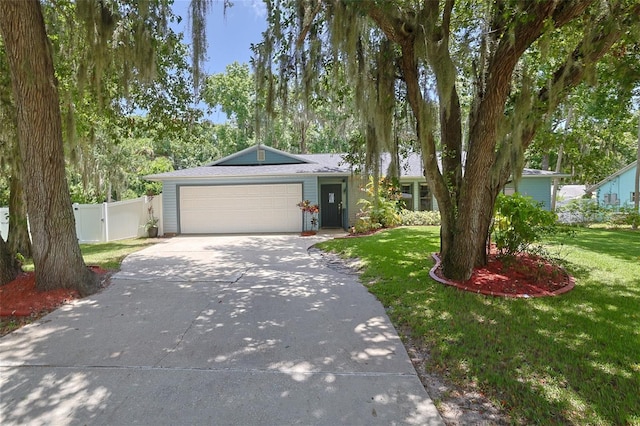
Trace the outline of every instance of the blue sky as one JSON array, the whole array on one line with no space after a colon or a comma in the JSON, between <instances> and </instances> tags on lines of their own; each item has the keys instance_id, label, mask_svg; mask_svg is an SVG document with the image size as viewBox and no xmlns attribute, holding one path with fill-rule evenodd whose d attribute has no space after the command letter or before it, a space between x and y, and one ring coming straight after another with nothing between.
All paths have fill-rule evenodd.
<instances>
[{"instance_id":1,"label":"blue sky","mask_svg":"<svg viewBox=\"0 0 640 426\"><path fill-rule=\"evenodd\" d=\"M240 63L249 63L252 53L249 45L259 43L262 39L262 33L266 28L266 9L262 0L233 0L233 6L224 11L223 0L215 0L207 14L206 30L208 47L207 52L207 60L203 71L207 74L212 74L224 72L227 65L236 61ZM190 0L176 0L173 6L174 13L183 18L182 22L176 29L185 32L185 42L191 44L191 33L189 11ZM218 110L206 116L214 122L219 123L226 121L226 115ZM207 107L202 105L203 110Z\"/></svg>"},{"instance_id":2,"label":"blue sky","mask_svg":"<svg viewBox=\"0 0 640 426\"><path fill-rule=\"evenodd\" d=\"M204 71L208 74L224 72L225 66L235 61L248 63L252 54L249 45L257 43L262 40L262 33L266 28L266 10L262 0L232 0L233 6L224 11L222 0L216 0L212 5L207 15L207 36L208 48L207 53L208 59ZM174 13L182 17L183 21L179 28L185 32L185 41L190 44L190 21L188 12L190 0L176 0L173 7Z\"/></svg>"}]
</instances>

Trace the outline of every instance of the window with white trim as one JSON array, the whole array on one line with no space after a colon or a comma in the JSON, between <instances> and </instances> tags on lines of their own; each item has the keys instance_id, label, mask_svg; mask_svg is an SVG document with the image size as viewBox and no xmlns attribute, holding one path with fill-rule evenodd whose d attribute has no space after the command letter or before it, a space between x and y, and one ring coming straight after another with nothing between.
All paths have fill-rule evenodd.
<instances>
[{"instance_id":1,"label":"window with white trim","mask_svg":"<svg viewBox=\"0 0 640 426\"><path fill-rule=\"evenodd\" d=\"M432 211L432 197L430 189L427 184L420 184L420 193L419 191L420 199L420 206L419 206L421 211Z\"/></svg>"},{"instance_id":2,"label":"window with white trim","mask_svg":"<svg viewBox=\"0 0 640 426\"><path fill-rule=\"evenodd\" d=\"M414 210L413 201L413 184L409 183L411 184L402 184L400 189L401 189L402 200L404 204L404 208L408 210Z\"/></svg>"}]
</instances>

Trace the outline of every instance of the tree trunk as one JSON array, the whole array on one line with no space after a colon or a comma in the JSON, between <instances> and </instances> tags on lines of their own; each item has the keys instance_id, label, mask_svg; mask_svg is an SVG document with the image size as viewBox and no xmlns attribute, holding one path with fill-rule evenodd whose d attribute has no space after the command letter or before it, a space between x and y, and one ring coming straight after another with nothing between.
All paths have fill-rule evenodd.
<instances>
[{"instance_id":1,"label":"tree trunk","mask_svg":"<svg viewBox=\"0 0 640 426\"><path fill-rule=\"evenodd\" d=\"M557 194L559 189L559 185L560 179L554 176L553 182L551 204L550 210L555 212L557 201ZM558 150L558 155L555 170L556 173L559 173L561 170L563 155L563 144L561 144Z\"/></svg>"},{"instance_id":2,"label":"tree trunk","mask_svg":"<svg viewBox=\"0 0 640 426\"><path fill-rule=\"evenodd\" d=\"M9 231L7 240L7 244L11 253L19 253L26 258L32 258L31 244L28 227L26 203L23 190L22 171L20 164L20 154L17 140L13 149L14 153L12 161L13 168L10 183L9 218Z\"/></svg>"},{"instance_id":3,"label":"tree trunk","mask_svg":"<svg viewBox=\"0 0 640 426\"><path fill-rule=\"evenodd\" d=\"M549 170L550 165L550 161L549 154L544 154L542 155L541 168L543 170Z\"/></svg>"},{"instance_id":4,"label":"tree trunk","mask_svg":"<svg viewBox=\"0 0 640 426\"><path fill-rule=\"evenodd\" d=\"M3 238L0 235L0 286L8 283L15 279L20 270L15 258L9 250Z\"/></svg>"},{"instance_id":5,"label":"tree trunk","mask_svg":"<svg viewBox=\"0 0 640 426\"><path fill-rule=\"evenodd\" d=\"M639 115L638 132L638 138L637 155L636 166L635 181L635 185L634 192L635 190L634 207L636 212L640 214L640 117ZM638 224L636 219L633 223L632 229L638 229Z\"/></svg>"},{"instance_id":6,"label":"tree trunk","mask_svg":"<svg viewBox=\"0 0 640 426\"><path fill-rule=\"evenodd\" d=\"M42 291L60 288L74 288L84 295L94 292L97 288L95 275L85 266L77 239L71 201L66 180L59 103L50 46L46 34L40 3L36 0L2 0L0 4L0 26L11 71L11 76L18 121L18 134L29 217L33 240L33 255L37 288Z\"/></svg>"},{"instance_id":7,"label":"tree trunk","mask_svg":"<svg viewBox=\"0 0 640 426\"><path fill-rule=\"evenodd\" d=\"M441 253L443 273L446 277L456 280L465 280L469 279L474 268L487 264L487 245L493 217L495 201L499 190L498 184L491 188L489 184L475 187L468 193L463 192L460 197L460 204L459 211L453 222L446 225L449 229L454 229L449 235L448 244L442 244Z\"/></svg>"}]
</instances>

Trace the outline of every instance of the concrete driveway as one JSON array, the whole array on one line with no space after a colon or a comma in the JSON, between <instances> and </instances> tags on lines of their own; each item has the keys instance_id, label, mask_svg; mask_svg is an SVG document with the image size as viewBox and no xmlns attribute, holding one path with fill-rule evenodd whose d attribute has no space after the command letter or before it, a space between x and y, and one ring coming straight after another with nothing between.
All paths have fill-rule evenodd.
<instances>
[{"instance_id":1,"label":"concrete driveway","mask_svg":"<svg viewBox=\"0 0 640 426\"><path fill-rule=\"evenodd\" d=\"M0 424L106 424L188 425L382 424L442 424L442 420L420 382L402 344L380 303L354 277L329 269L307 252L307 248L324 237L302 238L294 235L176 237L129 256L107 290L62 308L32 324L0 339Z\"/></svg>"}]
</instances>

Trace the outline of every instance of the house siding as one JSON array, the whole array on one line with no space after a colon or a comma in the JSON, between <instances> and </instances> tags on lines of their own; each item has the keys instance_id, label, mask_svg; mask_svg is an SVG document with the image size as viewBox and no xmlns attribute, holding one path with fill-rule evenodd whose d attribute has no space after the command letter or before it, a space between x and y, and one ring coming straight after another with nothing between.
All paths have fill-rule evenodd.
<instances>
[{"instance_id":1,"label":"house siding","mask_svg":"<svg viewBox=\"0 0 640 426\"><path fill-rule=\"evenodd\" d=\"M528 196L532 198L536 201L542 203L545 210L550 210L551 202L551 177L541 177L529 178L523 177L518 184L517 191L520 194L524 196ZM509 184L506 188L513 188L513 184Z\"/></svg>"},{"instance_id":2,"label":"house siding","mask_svg":"<svg viewBox=\"0 0 640 426\"><path fill-rule=\"evenodd\" d=\"M350 227L354 226L356 222L358 213L360 212L361 207L358 203L361 199L365 198L365 194L362 190L366 185L369 177L360 175L352 175L349 180L349 185L347 193L348 201L348 214L347 219L348 223L347 226Z\"/></svg>"},{"instance_id":3,"label":"house siding","mask_svg":"<svg viewBox=\"0 0 640 426\"><path fill-rule=\"evenodd\" d=\"M618 176L617 176L601 185L597 191L598 203L603 206L620 207L633 205L633 199L630 197L635 190L635 181L636 165ZM612 196L608 194L615 194L616 202L612 202Z\"/></svg>"},{"instance_id":4,"label":"house siding","mask_svg":"<svg viewBox=\"0 0 640 426\"><path fill-rule=\"evenodd\" d=\"M302 176L286 177L275 177L233 177L221 179L194 179L186 181L184 180L168 180L163 183L163 195L164 229L164 233L179 233L179 189L181 186L238 185L248 185L288 183L302 183L303 199L308 199L314 204L318 202L318 182L317 178L312 176L306 177Z\"/></svg>"}]
</instances>

